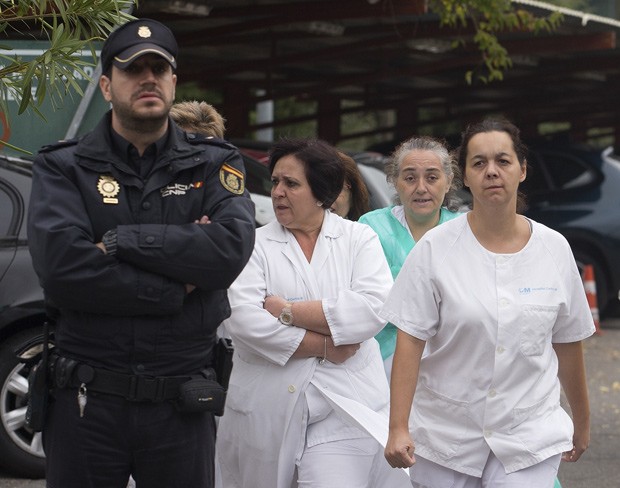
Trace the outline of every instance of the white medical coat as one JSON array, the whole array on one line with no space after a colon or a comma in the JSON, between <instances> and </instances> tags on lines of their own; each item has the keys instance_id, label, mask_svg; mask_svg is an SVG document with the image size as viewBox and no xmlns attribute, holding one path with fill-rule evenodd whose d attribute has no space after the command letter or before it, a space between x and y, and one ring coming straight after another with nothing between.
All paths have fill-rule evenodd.
<instances>
[{"instance_id":1,"label":"white medical coat","mask_svg":"<svg viewBox=\"0 0 620 488\"><path fill-rule=\"evenodd\" d=\"M404 331L427 342L427 355L422 359L412 411L410 426L417 453L429 460L463 473L480 477L491 449L508 473L533 465L553 455L572 449L573 423L561 406L557 358L551 342L563 343L579 341L591 335L595 329L580 276L568 243L561 234L533 221L533 232L525 248L514 254L496 254L488 251L475 239L464 214L428 232L413 249L404 264L381 314Z\"/></svg>"},{"instance_id":2,"label":"white medical coat","mask_svg":"<svg viewBox=\"0 0 620 488\"><path fill-rule=\"evenodd\" d=\"M255 248L248 264L228 291L233 313L225 325L235 344L234 365L229 387L225 413L218 427L217 452L225 488L232 486L251 488L289 488L294 480L295 467L305 446L340 439L369 437L363 429L364 412L378 412L383 416L387 433L389 392L379 348L374 336L386 323L377 315L392 285L392 278L378 238L369 227L343 219L327 211L310 263L305 257L293 235L275 221L257 230ZM285 326L263 308L264 297L276 294L291 302L320 299L335 345L362 343L357 353L341 365L328 362L319 366L317 358L291 358L305 335L305 329ZM358 422L344 422L320 391L327 391L356 401L359 406L352 414ZM321 421L308 426L309 416Z\"/></svg>"}]
</instances>

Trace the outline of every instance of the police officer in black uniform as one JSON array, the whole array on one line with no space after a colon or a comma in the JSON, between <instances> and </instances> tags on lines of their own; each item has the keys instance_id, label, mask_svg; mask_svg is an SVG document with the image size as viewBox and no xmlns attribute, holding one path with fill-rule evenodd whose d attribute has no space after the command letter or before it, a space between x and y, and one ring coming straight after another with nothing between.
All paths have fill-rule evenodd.
<instances>
[{"instance_id":1,"label":"police officer in black uniform","mask_svg":"<svg viewBox=\"0 0 620 488\"><path fill-rule=\"evenodd\" d=\"M230 314L226 291L251 256L254 240L254 208L244 185L244 167L237 149L223 140L194 136L179 129L168 115L175 96L177 43L169 28L154 20L140 19L125 24L112 33L102 47L100 89L112 108L93 131L77 140L62 142L43 148L35 159L32 195L29 212L29 243L34 265L50 303L60 311L55 330L56 354L53 364L53 396L43 432L48 488L124 488L131 474L139 488L212 487L214 475L214 417L207 404L214 399L191 381L210 376L218 324Z\"/></svg>"}]
</instances>

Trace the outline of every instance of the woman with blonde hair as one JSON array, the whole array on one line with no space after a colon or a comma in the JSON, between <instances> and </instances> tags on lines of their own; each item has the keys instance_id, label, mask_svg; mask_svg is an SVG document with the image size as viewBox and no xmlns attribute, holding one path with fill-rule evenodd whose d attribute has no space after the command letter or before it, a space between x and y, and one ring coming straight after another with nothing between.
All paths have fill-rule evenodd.
<instances>
[{"instance_id":1,"label":"woman with blonde hair","mask_svg":"<svg viewBox=\"0 0 620 488\"><path fill-rule=\"evenodd\" d=\"M170 115L177 124L185 130L223 139L225 131L225 120L213 106L205 102L190 101L175 103L170 110Z\"/></svg>"}]
</instances>

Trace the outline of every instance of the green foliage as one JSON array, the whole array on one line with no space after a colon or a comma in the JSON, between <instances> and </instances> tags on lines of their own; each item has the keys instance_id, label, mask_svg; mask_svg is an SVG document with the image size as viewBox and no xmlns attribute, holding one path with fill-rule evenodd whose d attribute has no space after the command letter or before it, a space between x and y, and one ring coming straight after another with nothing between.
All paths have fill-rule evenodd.
<instances>
[{"instance_id":1,"label":"green foliage","mask_svg":"<svg viewBox=\"0 0 620 488\"><path fill-rule=\"evenodd\" d=\"M475 77L485 83L496 80L502 80L505 71L512 67L512 62L507 51L500 43L497 37L497 33L510 31L538 33L542 31L553 31L560 25L563 19L561 14L554 12L544 17L536 17L531 12L518 8L509 0L430 0L429 9L439 15L441 25L455 28L468 26L470 22L475 28L473 42L482 54L482 70L478 69L477 73L473 70L466 73L466 80L471 84ZM457 41L464 45L466 41L462 40Z\"/></svg>"},{"instance_id":2,"label":"green foliage","mask_svg":"<svg viewBox=\"0 0 620 488\"><path fill-rule=\"evenodd\" d=\"M76 80L77 76L89 79L83 68L96 65L95 52L92 42L105 39L111 30L134 17L128 14L136 2L127 0L0 0L0 51L0 112L6 112L8 97L17 100L20 114L29 108L41 116L39 109L45 98L49 97L54 107L60 105L63 98L72 92L82 95L82 91ZM10 48L2 39L24 38L21 31L29 31L33 23L39 30L39 35L50 41L50 48L31 61L24 61L20 56L10 54ZM90 51L92 55L92 62L81 59L79 55L82 50ZM33 97L32 89L36 85L36 90Z\"/></svg>"}]
</instances>

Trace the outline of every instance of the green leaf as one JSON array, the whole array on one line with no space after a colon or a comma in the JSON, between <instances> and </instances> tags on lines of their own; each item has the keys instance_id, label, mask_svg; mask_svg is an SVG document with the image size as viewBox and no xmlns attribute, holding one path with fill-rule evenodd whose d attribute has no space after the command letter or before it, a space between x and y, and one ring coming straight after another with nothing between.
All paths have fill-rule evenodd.
<instances>
[{"instance_id":1,"label":"green leaf","mask_svg":"<svg viewBox=\"0 0 620 488\"><path fill-rule=\"evenodd\" d=\"M22 92L22 97L20 105L19 104L18 114L22 114L27 108L30 103L31 99L31 88L32 86L31 81L25 82Z\"/></svg>"},{"instance_id":2,"label":"green leaf","mask_svg":"<svg viewBox=\"0 0 620 488\"><path fill-rule=\"evenodd\" d=\"M31 155L34 154L30 151L20 148L5 141L1 141L3 142L0 142L0 149L3 147L7 147L27 155Z\"/></svg>"},{"instance_id":3,"label":"green leaf","mask_svg":"<svg viewBox=\"0 0 620 488\"><path fill-rule=\"evenodd\" d=\"M471 23L475 29L474 41L480 53L482 65L486 68L486 75L479 74L476 78L485 83L503 79L504 72L512 67L512 62L508 53L498 41L497 33L508 31L523 31L536 33L542 30L550 31L558 28L563 19L561 14L554 12L545 17L536 17L531 12L518 8L509 0L429 0L429 10L439 15L440 25L456 28L460 26L466 27ZM468 71L465 75L467 83L471 83L473 79L473 71ZM453 44L466 45L466 39L452 40Z\"/></svg>"}]
</instances>

